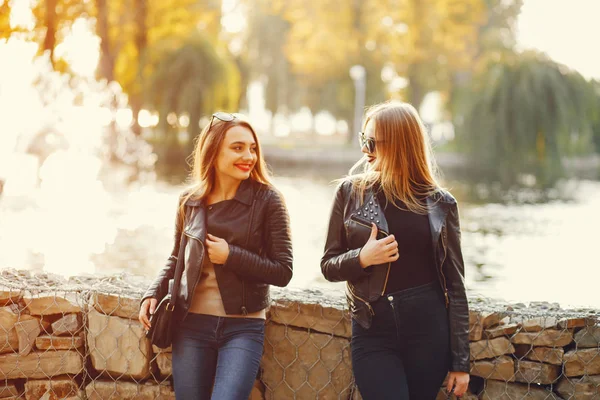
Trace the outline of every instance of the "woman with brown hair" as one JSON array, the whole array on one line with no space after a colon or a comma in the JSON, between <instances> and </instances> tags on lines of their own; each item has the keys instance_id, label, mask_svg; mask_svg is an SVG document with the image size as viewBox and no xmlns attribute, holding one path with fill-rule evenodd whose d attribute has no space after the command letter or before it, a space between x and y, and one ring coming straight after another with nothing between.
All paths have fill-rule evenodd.
<instances>
[{"instance_id":1,"label":"woman with brown hair","mask_svg":"<svg viewBox=\"0 0 600 400\"><path fill-rule=\"evenodd\" d=\"M363 157L338 186L331 214L324 254L321 263L322 273L328 281L347 281L347 296L352 317L352 363L357 385L364 400L404 399L417 400L434 400L447 374L447 390L459 396L465 393L469 379L468 307L464 284L464 268L460 242L460 231L457 203L450 193L442 189L435 179L427 134L415 109L407 103L389 102L373 106L367 111L364 131L359 134ZM363 162L365 166L363 173L354 173Z\"/></svg>"},{"instance_id":2,"label":"woman with brown hair","mask_svg":"<svg viewBox=\"0 0 600 400\"><path fill-rule=\"evenodd\" d=\"M201 133L194 151L192 177L194 185L181 196L176 219L174 246L166 265L144 295L140 311L139 318L146 329L150 329L149 314L153 314L157 304L171 288L175 270L183 270L178 292L171 295L175 300L172 353L174 388L177 399L200 399L239 400L248 398L256 378L263 349L265 312L269 304L269 285L286 286L292 277L292 251L289 218L282 196L271 184L255 130L241 115L217 112Z\"/></svg>"}]
</instances>

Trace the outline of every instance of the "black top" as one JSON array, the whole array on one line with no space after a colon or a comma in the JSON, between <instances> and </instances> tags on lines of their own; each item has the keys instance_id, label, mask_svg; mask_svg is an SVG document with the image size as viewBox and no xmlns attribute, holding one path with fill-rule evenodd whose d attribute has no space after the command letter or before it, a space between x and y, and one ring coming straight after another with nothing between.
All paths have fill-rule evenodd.
<instances>
[{"instance_id":1,"label":"black top","mask_svg":"<svg viewBox=\"0 0 600 400\"><path fill-rule=\"evenodd\" d=\"M235 244L243 246L247 243L247 236L249 232L250 217L252 198L247 198L251 189L251 179L242 181L236 192L235 196L231 199L223 200L217 202L206 206L206 227L207 233L223 239L229 244Z\"/></svg>"},{"instance_id":2,"label":"black top","mask_svg":"<svg viewBox=\"0 0 600 400\"><path fill-rule=\"evenodd\" d=\"M244 243L248 230L248 207L238 201L235 199L223 200L206 207L206 228L208 233L217 237L224 239L229 243ZM230 229L235 226L238 229Z\"/></svg>"},{"instance_id":3,"label":"black top","mask_svg":"<svg viewBox=\"0 0 600 400\"><path fill-rule=\"evenodd\" d=\"M388 223L389 233L394 235L398 243L399 259L392 263L385 292L392 293L402 290L427 284L436 280L436 275L432 241L428 215L423 215L400 209L387 202L384 196L381 192L379 196L380 203L383 207L385 216Z\"/></svg>"}]
</instances>

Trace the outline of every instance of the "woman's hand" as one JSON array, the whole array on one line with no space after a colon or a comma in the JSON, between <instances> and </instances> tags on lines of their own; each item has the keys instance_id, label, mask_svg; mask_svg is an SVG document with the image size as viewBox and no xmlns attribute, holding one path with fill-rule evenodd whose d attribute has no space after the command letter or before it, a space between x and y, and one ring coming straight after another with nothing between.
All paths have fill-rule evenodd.
<instances>
[{"instance_id":1,"label":"woman's hand","mask_svg":"<svg viewBox=\"0 0 600 400\"><path fill-rule=\"evenodd\" d=\"M395 261L399 258L398 248L398 244L395 240L394 234L378 240L376 239L378 230L377 226L373 222L372 224L371 234L366 244L364 245L359 254L359 261L362 268L365 268L372 265L384 264Z\"/></svg>"},{"instance_id":2,"label":"woman's hand","mask_svg":"<svg viewBox=\"0 0 600 400\"><path fill-rule=\"evenodd\" d=\"M225 264L226 261L229 255L229 246L227 242L223 239L217 237L207 233L207 238L205 242L207 249L208 254L210 261L214 264Z\"/></svg>"},{"instance_id":3,"label":"woman's hand","mask_svg":"<svg viewBox=\"0 0 600 400\"><path fill-rule=\"evenodd\" d=\"M149 319L149 315L154 314L156 307L158 303L157 299L153 298L146 298L142 303L140 309L138 318L146 330L149 330L151 326Z\"/></svg>"},{"instance_id":4,"label":"woman's hand","mask_svg":"<svg viewBox=\"0 0 600 400\"><path fill-rule=\"evenodd\" d=\"M447 387L446 388L449 394L454 387L454 396L461 397L467 390L470 377L468 373L464 372L449 372L448 377Z\"/></svg>"}]
</instances>

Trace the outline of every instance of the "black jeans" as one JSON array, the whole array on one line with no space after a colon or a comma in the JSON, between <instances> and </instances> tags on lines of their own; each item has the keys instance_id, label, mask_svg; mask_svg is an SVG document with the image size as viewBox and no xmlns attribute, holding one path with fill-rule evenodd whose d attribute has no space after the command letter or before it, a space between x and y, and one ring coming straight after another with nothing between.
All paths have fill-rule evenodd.
<instances>
[{"instance_id":1,"label":"black jeans","mask_svg":"<svg viewBox=\"0 0 600 400\"><path fill-rule=\"evenodd\" d=\"M354 321L352 323L352 362L356 383L364 400L434 400L449 370L450 360L449 328L448 317L442 293L438 282L428 284L386 295L373 303L374 314L372 326L367 330Z\"/></svg>"}]
</instances>

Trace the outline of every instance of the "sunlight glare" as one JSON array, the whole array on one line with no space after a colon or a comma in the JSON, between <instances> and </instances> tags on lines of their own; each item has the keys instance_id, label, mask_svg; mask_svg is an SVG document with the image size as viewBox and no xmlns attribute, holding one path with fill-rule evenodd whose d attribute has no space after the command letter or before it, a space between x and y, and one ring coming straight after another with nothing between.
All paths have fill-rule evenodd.
<instances>
[{"instance_id":1,"label":"sunlight glare","mask_svg":"<svg viewBox=\"0 0 600 400\"><path fill-rule=\"evenodd\" d=\"M74 23L69 33L65 38L63 42L56 47L55 53L56 57L62 57L68 62L71 69L78 75L88 77L93 77L100 57L100 38L94 34L92 22L83 18L78 18Z\"/></svg>"}]
</instances>

